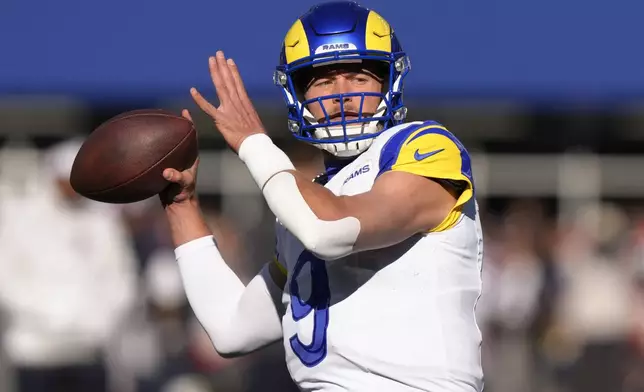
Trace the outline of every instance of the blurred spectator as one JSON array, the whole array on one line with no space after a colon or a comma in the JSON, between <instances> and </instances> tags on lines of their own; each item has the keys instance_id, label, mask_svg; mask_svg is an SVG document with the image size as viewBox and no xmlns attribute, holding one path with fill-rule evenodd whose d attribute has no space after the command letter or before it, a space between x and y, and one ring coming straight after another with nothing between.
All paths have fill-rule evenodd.
<instances>
[{"instance_id":1,"label":"blurred spectator","mask_svg":"<svg viewBox=\"0 0 644 392\"><path fill-rule=\"evenodd\" d=\"M556 250L557 262L563 287L551 332L547 338L546 348L551 358L563 371L563 382L574 392L588 392L619 391L623 380L627 349L627 340L632 317L631 308L633 282L629 265L619 258L619 250L622 245L626 228L626 218L621 210L609 205L598 205L580 209L574 220L563 232Z\"/></svg>"},{"instance_id":2,"label":"blurred spectator","mask_svg":"<svg viewBox=\"0 0 644 392\"><path fill-rule=\"evenodd\" d=\"M486 225L486 243L484 271L484 286L478 311L479 319L485 334L485 357L486 383L496 392L530 391L535 377L532 373L534 366L529 337L530 327L538 312L540 295L543 285L543 265L537 254L535 241L541 218L538 207L528 203L516 203L511 206L500 227Z\"/></svg>"},{"instance_id":3,"label":"blurred spectator","mask_svg":"<svg viewBox=\"0 0 644 392\"><path fill-rule=\"evenodd\" d=\"M6 186L0 200L0 305L7 319L2 344L15 369L17 390L22 392L59 391L86 391L98 392L107 390L107 374L104 356L106 347L133 305L136 294L135 257L118 209L79 197L72 189L68 179L71 167L82 140L70 140L53 147L44 154L37 171L24 172L30 185L17 192Z\"/></svg>"}]
</instances>

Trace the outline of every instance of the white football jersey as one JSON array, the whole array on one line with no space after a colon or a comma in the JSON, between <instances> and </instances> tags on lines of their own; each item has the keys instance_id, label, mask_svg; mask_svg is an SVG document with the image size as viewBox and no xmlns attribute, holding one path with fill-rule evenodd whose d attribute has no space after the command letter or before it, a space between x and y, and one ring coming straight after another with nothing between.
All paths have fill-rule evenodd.
<instances>
[{"instance_id":1,"label":"white football jersey","mask_svg":"<svg viewBox=\"0 0 644 392\"><path fill-rule=\"evenodd\" d=\"M287 365L293 379L303 391L393 392L398 391L466 392L482 391L483 383L480 350L481 336L475 317L475 307L481 291L482 235L474 193L470 159L462 144L440 124L430 121L403 124L387 130L377 137L371 147L332 177L324 186L337 195L355 195L369 191L379 175L391 169L462 184L464 189L453 210L439 226L391 247L356 253L334 261L322 261L304 249L300 241L278 223L276 260L288 274L283 296L286 313L282 319Z\"/></svg>"}]
</instances>

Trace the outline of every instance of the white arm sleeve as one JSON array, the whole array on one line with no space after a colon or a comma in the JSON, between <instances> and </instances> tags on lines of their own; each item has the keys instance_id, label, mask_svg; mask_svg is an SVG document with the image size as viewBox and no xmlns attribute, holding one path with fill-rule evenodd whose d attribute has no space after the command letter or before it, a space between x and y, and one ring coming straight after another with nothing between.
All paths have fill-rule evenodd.
<instances>
[{"instance_id":1,"label":"white arm sleeve","mask_svg":"<svg viewBox=\"0 0 644 392\"><path fill-rule=\"evenodd\" d=\"M287 170L294 170L294 166L286 154L274 144L266 134L254 134L244 140L239 151L240 158L247 166L251 174L263 193L269 207L281 223L311 252L322 259L330 260L346 256L354 251L354 246L360 232L360 221L354 217L347 217L332 221L324 221L319 219L311 209L299 190L294 176Z\"/></svg>"},{"instance_id":2,"label":"white arm sleeve","mask_svg":"<svg viewBox=\"0 0 644 392\"><path fill-rule=\"evenodd\" d=\"M245 286L232 270L228 267L217 249L212 236L207 236L192 241L175 248L175 254L179 267L188 300L197 318L209 336L217 352L224 356L234 356L248 353L279 340L282 336L281 320L275 305L282 293L273 282L266 266Z\"/></svg>"}]
</instances>

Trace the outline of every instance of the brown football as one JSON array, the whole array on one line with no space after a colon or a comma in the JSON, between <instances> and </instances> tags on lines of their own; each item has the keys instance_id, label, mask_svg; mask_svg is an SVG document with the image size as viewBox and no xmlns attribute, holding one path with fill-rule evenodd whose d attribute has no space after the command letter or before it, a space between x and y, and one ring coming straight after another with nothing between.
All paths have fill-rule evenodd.
<instances>
[{"instance_id":1,"label":"brown football","mask_svg":"<svg viewBox=\"0 0 644 392\"><path fill-rule=\"evenodd\" d=\"M73 189L81 195L93 200L109 203L130 203L140 201L156 195L170 184L162 177L163 169L172 168L182 171L190 167L195 161L198 155L198 147L196 131L191 121L173 113L158 109L145 109L123 113L105 122L92 132L83 144L76 157L71 171L70 180Z\"/></svg>"}]
</instances>

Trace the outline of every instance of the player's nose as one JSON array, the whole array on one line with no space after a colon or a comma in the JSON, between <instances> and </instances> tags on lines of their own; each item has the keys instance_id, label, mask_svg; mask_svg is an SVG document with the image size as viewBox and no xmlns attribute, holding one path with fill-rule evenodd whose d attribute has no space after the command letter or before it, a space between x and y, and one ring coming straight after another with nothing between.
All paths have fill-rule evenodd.
<instances>
[{"instance_id":1,"label":"player's nose","mask_svg":"<svg viewBox=\"0 0 644 392\"><path fill-rule=\"evenodd\" d=\"M341 94L346 94L347 92L345 91L340 93L335 93L338 94L337 96L333 98L333 103L338 104L339 104L341 100L344 104L351 102L353 97L351 96L341 96Z\"/></svg>"},{"instance_id":2,"label":"player's nose","mask_svg":"<svg viewBox=\"0 0 644 392\"><path fill-rule=\"evenodd\" d=\"M343 77L338 77L333 85L334 89L333 94L336 95L333 99L333 104L340 104L340 101L343 101L345 103L351 102L353 98L352 96L344 96L341 94L351 93L350 89L351 85L347 79Z\"/></svg>"}]
</instances>

